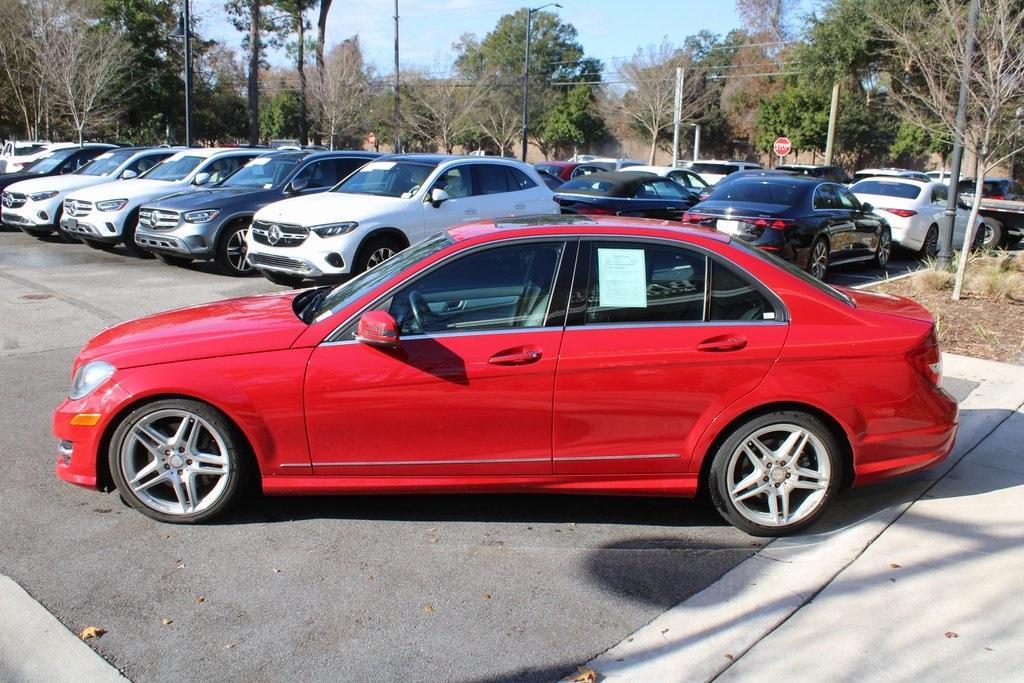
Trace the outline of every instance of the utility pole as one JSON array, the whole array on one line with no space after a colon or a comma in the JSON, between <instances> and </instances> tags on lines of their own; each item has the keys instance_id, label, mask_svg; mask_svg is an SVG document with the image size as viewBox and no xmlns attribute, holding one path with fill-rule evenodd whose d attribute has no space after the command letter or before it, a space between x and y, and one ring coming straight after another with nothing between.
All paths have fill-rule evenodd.
<instances>
[{"instance_id":1,"label":"utility pole","mask_svg":"<svg viewBox=\"0 0 1024 683\"><path fill-rule=\"evenodd\" d=\"M394 66L395 70L394 83L394 123L395 127L394 138L394 153L401 153L401 130L400 89L399 46L399 1L395 0L394 5Z\"/></svg>"},{"instance_id":2,"label":"utility pole","mask_svg":"<svg viewBox=\"0 0 1024 683\"><path fill-rule=\"evenodd\" d=\"M965 57L962 68L956 118L947 204L944 214L946 220L942 221L940 227L940 236L936 261L936 270L943 271L948 267L952 257L952 243L956 211L959 198L958 188L962 163L967 100L969 87L968 85L974 53L976 29L979 11L979 0L971 0L968 19L967 34L965 38ZM963 249L969 249L970 245L964 243Z\"/></svg>"},{"instance_id":3,"label":"utility pole","mask_svg":"<svg viewBox=\"0 0 1024 683\"><path fill-rule=\"evenodd\" d=\"M185 104L185 147L191 147L193 143L192 116L192 81L191 46L190 0L184 0L183 24L184 46L184 72Z\"/></svg>"},{"instance_id":4,"label":"utility pole","mask_svg":"<svg viewBox=\"0 0 1024 683\"><path fill-rule=\"evenodd\" d=\"M701 136L701 124L694 124L695 126L694 136L693 155L693 161L696 162L699 160L699 155Z\"/></svg>"},{"instance_id":5,"label":"utility pole","mask_svg":"<svg viewBox=\"0 0 1024 683\"><path fill-rule=\"evenodd\" d=\"M528 147L528 131L529 127L528 116L529 69L530 53L530 47L532 27L532 14L550 6L561 8L561 5L557 3L549 3L539 7L527 10L526 38L523 78L522 115L523 122L522 129L521 152L522 160L526 162Z\"/></svg>"},{"instance_id":6,"label":"utility pole","mask_svg":"<svg viewBox=\"0 0 1024 683\"><path fill-rule=\"evenodd\" d=\"M834 141L839 102L840 90L840 81L837 79L834 84L832 90L829 121L824 159L824 165L828 166L833 164L833 159Z\"/></svg>"},{"instance_id":7,"label":"utility pole","mask_svg":"<svg viewBox=\"0 0 1024 683\"><path fill-rule=\"evenodd\" d=\"M684 81L684 71L683 67L676 67L673 127L672 167L676 167L678 163L679 139L680 133L682 106L682 92Z\"/></svg>"}]
</instances>

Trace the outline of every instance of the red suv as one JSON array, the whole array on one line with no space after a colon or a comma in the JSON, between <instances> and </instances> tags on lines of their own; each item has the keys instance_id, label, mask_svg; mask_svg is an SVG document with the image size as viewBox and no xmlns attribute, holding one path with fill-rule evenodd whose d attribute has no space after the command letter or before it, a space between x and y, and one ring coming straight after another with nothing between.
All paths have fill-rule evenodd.
<instances>
[{"instance_id":1,"label":"red suv","mask_svg":"<svg viewBox=\"0 0 1024 683\"><path fill-rule=\"evenodd\" d=\"M254 476L266 494L553 492L557 493L692 496L704 488L726 520L753 534L793 533L816 521L839 489L925 468L945 458L954 444L958 406L940 387L941 367L932 318L919 304L899 297L833 289L773 257L712 231L637 219L552 216L463 225L416 245L342 285L224 301L155 315L111 328L90 341L74 363L72 391L55 413L59 477L87 487L117 487L130 504L158 521L198 523L224 512Z\"/></svg>"}]
</instances>

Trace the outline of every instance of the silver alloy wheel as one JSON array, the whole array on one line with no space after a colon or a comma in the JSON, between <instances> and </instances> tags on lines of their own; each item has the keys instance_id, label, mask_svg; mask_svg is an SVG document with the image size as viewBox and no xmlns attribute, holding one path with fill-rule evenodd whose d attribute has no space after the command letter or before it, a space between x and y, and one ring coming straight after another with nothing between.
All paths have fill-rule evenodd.
<instances>
[{"instance_id":1,"label":"silver alloy wheel","mask_svg":"<svg viewBox=\"0 0 1024 683\"><path fill-rule=\"evenodd\" d=\"M146 506L156 511L170 515L187 515L203 511L217 502L223 496L233 474L224 437L207 421L191 411L165 408L145 416L130 428L120 447L119 462L123 476L132 492Z\"/></svg>"},{"instance_id":2,"label":"silver alloy wheel","mask_svg":"<svg viewBox=\"0 0 1024 683\"><path fill-rule=\"evenodd\" d=\"M883 267L887 264L891 250L891 236L889 232L883 231L879 239L879 243L877 249L876 259L879 266Z\"/></svg>"},{"instance_id":3,"label":"silver alloy wheel","mask_svg":"<svg viewBox=\"0 0 1024 683\"><path fill-rule=\"evenodd\" d=\"M815 242L812 253L811 260L811 274L818 279L823 279L827 271L828 263L828 248L824 240L820 239Z\"/></svg>"},{"instance_id":4,"label":"silver alloy wheel","mask_svg":"<svg viewBox=\"0 0 1024 683\"><path fill-rule=\"evenodd\" d=\"M241 228L231 234L225 246L225 251L228 264L238 272L249 272L254 267L247 261L247 244L245 238L248 228Z\"/></svg>"},{"instance_id":5,"label":"silver alloy wheel","mask_svg":"<svg viewBox=\"0 0 1024 683\"><path fill-rule=\"evenodd\" d=\"M376 266L395 255L396 251L389 247L380 247L371 253L367 262L367 270Z\"/></svg>"},{"instance_id":6,"label":"silver alloy wheel","mask_svg":"<svg viewBox=\"0 0 1024 683\"><path fill-rule=\"evenodd\" d=\"M756 524L771 527L781 527L797 523L815 513L825 500L831 475L831 463L825 445L817 436L806 428L792 423L781 423L760 428L754 432L731 454L726 471L729 496L734 507L744 518Z\"/></svg>"},{"instance_id":7,"label":"silver alloy wheel","mask_svg":"<svg viewBox=\"0 0 1024 683\"><path fill-rule=\"evenodd\" d=\"M923 247L923 255L927 258L935 258L938 253L938 229L934 226L930 226L926 235Z\"/></svg>"}]
</instances>

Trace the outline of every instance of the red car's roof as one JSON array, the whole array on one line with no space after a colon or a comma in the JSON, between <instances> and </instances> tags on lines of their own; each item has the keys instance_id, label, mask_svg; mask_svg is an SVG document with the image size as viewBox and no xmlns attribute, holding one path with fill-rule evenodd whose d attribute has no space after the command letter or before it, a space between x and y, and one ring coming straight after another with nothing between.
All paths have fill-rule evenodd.
<instances>
[{"instance_id":1,"label":"red car's roof","mask_svg":"<svg viewBox=\"0 0 1024 683\"><path fill-rule=\"evenodd\" d=\"M721 243L729 243L730 237L707 227L685 225L670 221L623 217L597 217L574 215L540 215L534 216L476 221L451 228L448 233L453 240L458 241L481 238L494 235L506 235L512 232L524 232L540 235L584 234L603 235L611 234L645 236L669 235L678 238L712 239Z\"/></svg>"}]
</instances>

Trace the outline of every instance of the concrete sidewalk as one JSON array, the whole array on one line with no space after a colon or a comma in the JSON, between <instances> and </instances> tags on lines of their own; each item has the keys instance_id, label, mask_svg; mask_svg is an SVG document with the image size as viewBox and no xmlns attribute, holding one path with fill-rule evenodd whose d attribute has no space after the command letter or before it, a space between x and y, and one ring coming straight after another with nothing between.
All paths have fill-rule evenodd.
<instances>
[{"instance_id":1,"label":"concrete sidewalk","mask_svg":"<svg viewBox=\"0 0 1024 683\"><path fill-rule=\"evenodd\" d=\"M961 427L955 452L941 467L909 479L846 493L841 511L812 534L777 541L586 665L607 681L684 681L722 679L807 680L851 679L882 680L1003 680L1018 677L1024 666L1024 510L1024 367L945 355L946 376L978 384L961 405Z\"/></svg>"}]
</instances>

